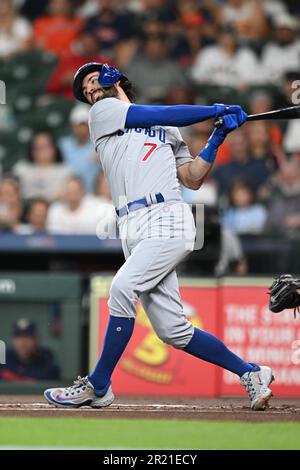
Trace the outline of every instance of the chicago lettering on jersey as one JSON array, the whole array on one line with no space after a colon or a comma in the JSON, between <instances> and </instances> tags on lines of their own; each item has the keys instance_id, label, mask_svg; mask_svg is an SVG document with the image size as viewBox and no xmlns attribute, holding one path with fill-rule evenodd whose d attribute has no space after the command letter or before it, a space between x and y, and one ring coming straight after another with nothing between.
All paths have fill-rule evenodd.
<instances>
[{"instance_id":1,"label":"chicago lettering on jersey","mask_svg":"<svg viewBox=\"0 0 300 470\"><path fill-rule=\"evenodd\" d=\"M124 132L120 130L117 132L117 136L122 136L125 134L131 133L133 132L146 135L150 137L155 138L157 137L160 142L165 143L166 141L166 131L164 128L158 127L160 128L130 128L125 130L125 132Z\"/></svg>"}]
</instances>

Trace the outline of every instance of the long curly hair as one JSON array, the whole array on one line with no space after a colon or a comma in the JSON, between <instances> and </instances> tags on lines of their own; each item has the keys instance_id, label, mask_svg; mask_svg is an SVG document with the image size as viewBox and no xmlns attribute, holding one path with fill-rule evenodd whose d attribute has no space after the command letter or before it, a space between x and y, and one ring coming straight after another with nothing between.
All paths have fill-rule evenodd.
<instances>
[{"instance_id":1,"label":"long curly hair","mask_svg":"<svg viewBox=\"0 0 300 470\"><path fill-rule=\"evenodd\" d=\"M127 79L125 79L121 81L120 85L123 90L126 94L129 100L133 103L136 101L136 96L134 88L132 82Z\"/></svg>"}]
</instances>

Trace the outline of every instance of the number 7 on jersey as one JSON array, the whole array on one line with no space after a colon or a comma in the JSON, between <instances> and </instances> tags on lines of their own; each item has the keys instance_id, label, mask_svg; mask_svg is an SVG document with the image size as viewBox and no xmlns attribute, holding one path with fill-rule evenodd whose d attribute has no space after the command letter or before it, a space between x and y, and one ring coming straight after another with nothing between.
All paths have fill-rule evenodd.
<instances>
[{"instance_id":1,"label":"number 7 on jersey","mask_svg":"<svg viewBox=\"0 0 300 470\"><path fill-rule=\"evenodd\" d=\"M144 146L149 147L151 148L147 151L147 152L145 156L143 157L142 161L146 161L157 147L157 144L155 143L145 143Z\"/></svg>"}]
</instances>

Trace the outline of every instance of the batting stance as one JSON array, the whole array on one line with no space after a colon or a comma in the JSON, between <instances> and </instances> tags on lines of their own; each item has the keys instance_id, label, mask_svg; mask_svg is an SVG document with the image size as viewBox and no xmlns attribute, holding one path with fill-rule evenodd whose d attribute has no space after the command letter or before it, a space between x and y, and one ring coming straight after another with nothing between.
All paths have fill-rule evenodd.
<instances>
[{"instance_id":1,"label":"batting stance","mask_svg":"<svg viewBox=\"0 0 300 470\"><path fill-rule=\"evenodd\" d=\"M269 386L273 378L272 369L246 362L228 349L218 338L193 326L184 315L175 267L193 249L195 234L194 220L189 207L181 198L179 182L190 189L198 189L211 169L219 148L228 133L242 125L247 117L241 107L218 104L211 106L180 105L176 106L146 106L134 104L134 96L131 82L118 70L105 64L90 63L81 67L75 75L73 87L74 95L78 100L91 105L89 124L91 137L109 183L115 207L126 261L116 274L111 285L109 301L110 317L105 336L102 353L94 370L85 378L78 377L73 386L46 390L44 394L49 403L62 407L79 407L85 405L93 407L106 407L114 401L111 385L111 375L132 335L136 314L136 302L139 297L157 335L165 342L203 360L213 363L238 375L251 400L251 408L255 410L264 409L272 394ZM206 145L196 158L192 158L176 126L187 126L206 119L223 117L223 125L212 133Z\"/></svg>"}]
</instances>

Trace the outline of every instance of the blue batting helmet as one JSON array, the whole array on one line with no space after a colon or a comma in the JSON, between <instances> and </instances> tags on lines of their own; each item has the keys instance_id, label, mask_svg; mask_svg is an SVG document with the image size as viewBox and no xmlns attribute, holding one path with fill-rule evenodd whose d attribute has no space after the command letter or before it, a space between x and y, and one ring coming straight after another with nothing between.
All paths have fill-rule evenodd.
<instances>
[{"instance_id":1,"label":"blue batting helmet","mask_svg":"<svg viewBox=\"0 0 300 470\"><path fill-rule=\"evenodd\" d=\"M109 64L104 64L95 62L91 62L84 65L79 68L75 74L73 84L73 93L76 99L80 101L85 103L89 103L83 93L82 88L82 83L85 76L93 72L98 71L100 72L99 80L99 84L104 88L109 88L119 81L124 81L128 80L118 69L108 65Z\"/></svg>"}]
</instances>

